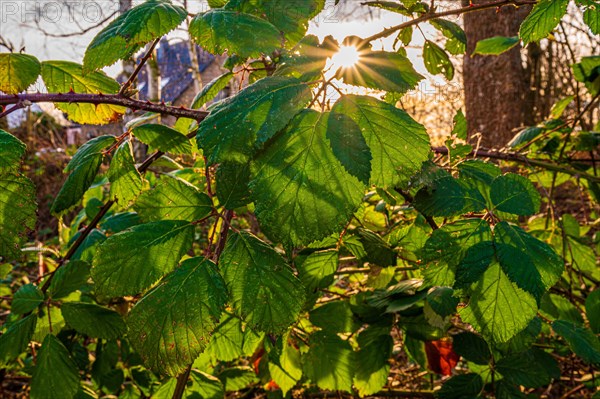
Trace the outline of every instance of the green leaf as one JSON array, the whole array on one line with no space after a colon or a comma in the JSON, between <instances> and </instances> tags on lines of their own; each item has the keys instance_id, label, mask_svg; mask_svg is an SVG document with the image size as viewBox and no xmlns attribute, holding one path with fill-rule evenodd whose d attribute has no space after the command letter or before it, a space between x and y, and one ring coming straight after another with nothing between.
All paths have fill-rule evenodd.
<instances>
[{"instance_id":1,"label":"green leaf","mask_svg":"<svg viewBox=\"0 0 600 399\"><path fill-rule=\"evenodd\" d=\"M73 62L63 61L46 61L42 63L41 72L42 78L49 92L58 93L74 92L80 94L116 94L119 90L119 85L114 79L110 78L103 72L95 72L84 74L82 66ZM57 108L68 114L69 119L78 123L103 125L117 120L125 111L125 107L109 104L63 103L56 103Z\"/></svg>"},{"instance_id":2,"label":"green leaf","mask_svg":"<svg viewBox=\"0 0 600 399\"><path fill-rule=\"evenodd\" d=\"M572 322L576 324L583 325L584 321L579 309L566 298L562 296L550 293L547 293L542 299L540 305L540 310L544 316L553 321L556 319Z\"/></svg>"},{"instance_id":3,"label":"green leaf","mask_svg":"<svg viewBox=\"0 0 600 399\"><path fill-rule=\"evenodd\" d=\"M257 328L263 331L277 333L283 331L298 318L301 309L304 303L305 295L304 288L285 261L275 250L251 234L243 233L230 235L220 259L220 265L231 296L231 305L239 316L249 324L251 328Z\"/></svg>"},{"instance_id":4,"label":"green leaf","mask_svg":"<svg viewBox=\"0 0 600 399\"><path fill-rule=\"evenodd\" d=\"M79 374L77 366L71 358L69 352L57 337L47 334L37 354L36 364L32 374L30 395L31 399L72 399L79 389Z\"/></svg>"},{"instance_id":5,"label":"green leaf","mask_svg":"<svg viewBox=\"0 0 600 399\"><path fill-rule=\"evenodd\" d=\"M470 324L485 337L499 343L505 342L525 328L528 324L537 314L537 305L534 297L522 290L511 281L497 262L493 262L479 281L471 287L472 294L467 307L461 309L459 313L464 321Z\"/></svg>"},{"instance_id":6,"label":"green leaf","mask_svg":"<svg viewBox=\"0 0 600 399\"><path fill-rule=\"evenodd\" d=\"M334 334L339 333L348 333L355 332L361 325L354 316L348 302L346 301L333 301L319 306L313 309L310 313L309 319L312 324Z\"/></svg>"},{"instance_id":7,"label":"green leaf","mask_svg":"<svg viewBox=\"0 0 600 399\"><path fill-rule=\"evenodd\" d=\"M596 290L589 294L585 302L586 314L590 325L590 329L596 334L600 334L600 289L596 289Z\"/></svg>"},{"instance_id":8,"label":"green leaf","mask_svg":"<svg viewBox=\"0 0 600 399\"><path fill-rule=\"evenodd\" d=\"M484 55L499 55L513 48L519 44L520 40L518 36L512 37L497 36L481 40L477 42L473 55L477 54Z\"/></svg>"},{"instance_id":9,"label":"green leaf","mask_svg":"<svg viewBox=\"0 0 600 399\"><path fill-rule=\"evenodd\" d=\"M234 76L233 72L227 72L215 78L205 85L199 93L195 97L192 102L191 107L193 109L199 109L207 103L215 98L217 94L227 86Z\"/></svg>"},{"instance_id":10,"label":"green leaf","mask_svg":"<svg viewBox=\"0 0 600 399\"><path fill-rule=\"evenodd\" d=\"M116 142L116 138L114 136L107 135L96 137L88 141L79 148L63 171L66 173L72 172L89 161L93 158L103 154L103 151L111 146Z\"/></svg>"},{"instance_id":11,"label":"green leaf","mask_svg":"<svg viewBox=\"0 0 600 399\"><path fill-rule=\"evenodd\" d=\"M86 262L77 260L73 260L59 268L55 272L47 292L49 297L53 299L57 299L62 298L79 289L86 285L90 275L90 265Z\"/></svg>"},{"instance_id":12,"label":"green leaf","mask_svg":"<svg viewBox=\"0 0 600 399\"><path fill-rule=\"evenodd\" d=\"M111 233L117 233L139 224L141 223L141 219L140 219L138 214L134 212L125 212L121 213L117 213L105 218L101 221L100 225L104 231Z\"/></svg>"},{"instance_id":13,"label":"green leaf","mask_svg":"<svg viewBox=\"0 0 600 399\"><path fill-rule=\"evenodd\" d=\"M129 59L146 44L165 35L181 24L187 16L187 12L184 8L174 5L168 0L149 0L126 11L113 21L96 36L89 45L84 56L84 65L86 74L113 64L119 60Z\"/></svg>"},{"instance_id":14,"label":"green leaf","mask_svg":"<svg viewBox=\"0 0 600 399\"><path fill-rule=\"evenodd\" d=\"M472 284L480 279L487 269L494 257L495 253L495 248L492 242L488 241L483 241L474 245L467 250L464 258L458 265L456 272L456 281L453 288L458 289L467 288Z\"/></svg>"},{"instance_id":15,"label":"green leaf","mask_svg":"<svg viewBox=\"0 0 600 399\"><path fill-rule=\"evenodd\" d=\"M215 178L216 182L216 195L219 200L219 203L227 209L234 209L249 204L252 200L248 185L250 180L250 168L249 164L241 164L229 162L225 162L220 164L217 169Z\"/></svg>"},{"instance_id":16,"label":"green leaf","mask_svg":"<svg viewBox=\"0 0 600 399\"><path fill-rule=\"evenodd\" d=\"M523 386L527 388L536 388L548 385L554 379L560 378L561 371L555 359L549 354L541 350L534 348L522 353L505 357L496 362L495 367L496 371L513 384Z\"/></svg>"},{"instance_id":17,"label":"green leaf","mask_svg":"<svg viewBox=\"0 0 600 399\"><path fill-rule=\"evenodd\" d=\"M21 158L25 155L26 146L23 142L11 134L1 129L0 130L0 172L17 170L21 164Z\"/></svg>"},{"instance_id":18,"label":"green leaf","mask_svg":"<svg viewBox=\"0 0 600 399\"><path fill-rule=\"evenodd\" d=\"M592 96L598 95L596 94L600 92L600 56L591 56L587 57L583 57L580 63L572 65L573 73L576 80L585 84L586 87Z\"/></svg>"},{"instance_id":19,"label":"green leaf","mask_svg":"<svg viewBox=\"0 0 600 399\"><path fill-rule=\"evenodd\" d=\"M139 225L110 237L99 246L93 260L92 277L95 283L95 290L103 295L112 297L138 294L156 282L160 277L173 270L183 255L191 248L193 236L194 226L186 222L167 220Z\"/></svg>"},{"instance_id":20,"label":"green leaf","mask_svg":"<svg viewBox=\"0 0 600 399\"><path fill-rule=\"evenodd\" d=\"M191 222L201 219L209 215L213 209L212 202L210 197L191 184L179 178L164 175L160 179L156 187L141 194L134 205L134 209L144 221L151 222L163 220L179 220Z\"/></svg>"},{"instance_id":21,"label":"green leaf","mask_svg":"<svg viewBox=\"0 0 600 399\"><path fill-rule=\"evenodd\" d=\"M4 53L0 55L0 91L9 94L17 94L24 91L36 81L40 73L41 66L37 58L30 55L17 53Z\"/></svg>"},{"instance_id":22,"label":"green leaf","mask_svg":"<svg viewBox=\"0 0 600 399\"><path fill-rule=\"evenodd\" d=\"M143 179L136 167L133 155L133 147L130 140L128 140L119 146L114 155L107 173L110 184L110 199L115 200L124 208L128 207L137 197L143 189Z\"/></svg>"},{"instance_id":23,"label":"green leaf","mask_svg":"<svg viewBox=\"0 0 600 399\"><path fill-rule=\"evenodd\" d=\"M454 296L454 290L449 287L436 287L427 293L426 302L429 307L438 315L442 317L447 317L455 313L460 299Z\"/></svg>"},{"instance_id":24,"label":"green leaf","mask_svg":"<svg viewBox=\"0 0 600 399\"><path fill-rule=\"evenodd\" d=\"M297 257L295 261L295 265L300 279L305 287L311 292L316 291L320 288L325 288L333 283L333 276L338 267L339 258L339 254L337 250L325 250L315 252L305 257L301 256Z\"/></svg>"},{"instance_id":25,"label":"green leaf","mask_svg":"<svg viewBox=\"0 0 600 399\"><path fill-rule=\"evenodd\" d=\"M447 80L451 80L454 76L454 67L447 53L436 44L428 40L424 43L423 54L424 62L427 69L432 75L443 74Z\"/></svg>"},{"instance_id":26,"label":"green leaf","mask_svg":"<svg viewBox=\"0 0 600 399\"><path fill-rule=\"evenodd\" d=\"M54 201L52 205L51 212L56 215L61 214L69 210L80 202L88 188L92 185L102 163L104 156L103 150L115 143L115 136L99 136L89 141L81 147L78 150L64 170L70 173Z\"/></svg>"},{"instance_id":27,"label":"green leaf","mask_svg":"<svg viewBox=\"0 0 600 399\"><path fill-rule=\"evenodd\" d=\"M374 89L403 94L410 90L414 89L417 85L424 77L416 72L410 60L406 57L398 53L387 52L383 51L364 51L360 53L358 62L354 65L340 68L336 73L337 77L342 79L346 84L366 87Z\"/></svg>"},{"instance_id":28,"label":"green leaf","mask_svg":"<svg viewBox=\"0 0 600 399\"><path fill-rule=\"evenodd\" d=\"M300 351L294 347L287 336L284 336L276 342L277 347L269 352L269 358L268 369L271 377L281 389L284 396L292 389L302 377L302 368Z\"/></svg>"},{"instance_id":29,"label":"green leaf","mask_svg":"<svg viewBox=\"0 0 600 399\"><path fill-rule=\"evenodd\" d=\"M279 30L270 23L253 15L240 12L218 9L197 15L190 23L189 32L192 39L199 45L207 51L214 54L222 54L227 51L230 56L234 54L245 59L250 57L257 58L264 54L270 54L281 46L281 36Z\"/></svg>"},{"instance_id":30,"label":"green leaf","mask_svg":"<svg viewBox=\"0 0 600 399\"><path fill-rule=\"evenodd\" d=\"M435 180L429 187L425 187L418 191L415 197L414 205L416 209L425 215L430 216L440 216L447 217L460 215L469 212L477 212L485 209L486 205L485 200L479 191L470 187L463 181L448 175Z\"/></svg>"},{"instance_id":31,"label":"green leaf","mask_svg":"<svg viewBox=\"0 0 600 399\"><path fill-rule=\"evenodd\" d=\"M126 331L126 327L124 321L118 313L110 309L102 307L92 303L74 302L66 302L61 305L61 310L64 318L68 325L80 333L90 337L108 339L117 339L124 335Z\"/></svg>"},{"instance_id":32,"label":"green leaf","mask_svg":"<svg viewBox=\"0 0 600 399\"><path fill-rule=\"evenodd\" d=\"M203 149L210 165L227 161L246 163L253 154L262 147L266 141L287 125L292 118L310 101L311 96L310 87L298 79L278 76L265 78L249 86L234 96L223 101L212 110L209 116L200 123L197 137L199 145Z\"/></svg>"},{"instance_id":33,"label":"green leaf","mask_svg":"<svg viewBox=\"0 0 600 399\"><path fill-rule=\"evenodd\" d=\"M430 149L429 138L424 127L412 119L406 112L386 103L369 96L344 95L333 106L329 120L329 129L345 131L361 131L372 155L370 180L371 184L384 188L407 182L410 177L421 168L421 163L427 160Z\"/></svg>"},{"instance_id":34,"label":"green leaf","mask_svg":"<svg viewBox=\"0 0 600 399\"><path fill-rule=\"evenodd\" d=\"M346 114L338 113L329 119L329 126L327 130L327 136L334 154L344 167L346 171L361 181L365 185L369 183L371 168L372 155L359 126Z\"/></svg>"},{"instance_id":35,"label":"green leaf","mask_svg":"<svg viewBox=\"0 0 600 399\"><path fill-rule=\"evenodd\" d=\"M565 111L568 106L574 101L575 97L575 96L571 95L561 99L556 102L552 107L550 112L550 116L555 119L557 119L561 118Z\"/></svg>"},{"instance_id":36,"label":"green leaf","mask_svg":"<svg viewBox=\"0 0 600 399\"><path fill-rule=\"evenodd\" d=\"M233 392L242 390L253 384L257 383L258 379L256 373L251 367L245 366L238 366L225 369L218 374L218 377L222 382L227 392Z\"/></svg>"},{"instance_id":37,"label":"green leaf","mask_svg":"<svg viewBox=\"0 0 600 399\"><path fill-rule=\"evenodd\" d=\"M473 373L468 373L466 374L458 375L454 376L445 382L437 393L436 397L440 399L466 399L477 398L483 389L484 383L480 375Z\"/></svg>"},{"instance_id":38,"label":"green leaf","mask_svg":"<svg viewBox=\"0 0 600 399\"><path fill-rule=\"evenodd\" d=\"M176 154L192 154L192 145L188 138L183 134L176 130L160 124L145 124L140 126L135 127L132 131L135 137L152 148L165 152Z\"/></svg>"},{"instance_id":39,"label":"green leaf","mask_svg":"<svg viewBox=\"0 0 600 399\"><path fill-rule=\"evenodd\" d=\"M500 353L505 354L520 353L530 348L538 337L542 329L542 323L539 317L535 316L531 321L526 328L506 342L501 344L494 344L494 349L499 351Z\"/></svg>"},{"instance_id":40,"label":"green leaf","mask_svg":"<svg viewBox=\"0 0 600 399\"><path fill-rule=\"evenodd\" d=\"M2 335L0 335L0 365L5 365L9 362L15 359L26 350L36 328L37 314L30 314L22 319L12 323Z\"/></svg>"},{"instance_id":41,"label":"green leaf","mask_svg":"<svg viewBox=\"0 0 600 399\"><path fill-rule=\"evenodd\" d=\"M305 0L301 2L296 2L291 5L289 1L283 0L231 0L226 4L225 9L238 11L254 15L268 20L285 35L288 47L296 43L302 39L307 32L309 19L316 15L323 9L325 0Z\"/></svg>"},{"instance_id":42,"label":"green leaf","mask_svg":"<svg viewBox=\"0 0 600 399\"><path fill-rule=\"evenodd\" d=\"M486 341L478 335L470 332L461 332L453 337L453 350L459 355L471 362L481 365L488 365L492 358L492 355Z\"/></svg>"},{"instance_id":43,"label":"green leaf","mask_svg":"<svg viewBox=\"0 0 600 399\"><path fill-rule=\"evenodd\" d=\"M27 240L27 233L35 228L36 220L36 191L32 182L26 177L10 172L4 173L0 171L0 256L5 259L14 258L18 258L21 254L20 246Z\"/></svg>"},{"instance_id":44,"label":"green leaf","mask_svg":"<svg viewBox=\"0 0 600 399\"><path fill-rule=\"evenodd\" d=\"M517 250L508 253L502 246L498 250L498 257L503 268L507 274L517 285L530 292L540 293L549 289L558 281L564 269L564 265L562 260L549 245L535 238L517 226L510 225L504 221L496 225L494 231L494 241L499 244L505 244ZM540 274L538 282L536 274Z\"/></svg>"},{"instance_id":45,"label":"green leaf","mask_svg":"<svg viewBox=\"0 0 600 399\"><path fill-rule=\"evenodd\" d=\"M36 286L30 283L20 287L14 295L11 305L11 312L15 314L23 314L31 312L37 308L44 300L44 293Z\"/></svg>"},{"instance_id":46,"label":"green leaf","mask_svg":"<svg viewBox=\"0 0 600 399\"><path fill-rule=\"evenodd\" d=\"M567 342L572 351L583 360L588 363L595 365L600 365L600 340L590 330L571 322L561 320L557 320L552 323L552 329Z\"/></svg>"},{"instance_id":47,"label":"green leaf","mask_svg":"<svg viewBox=\"0 0 600 399\"><path fill-rule=\"evenodd\" d=\"M335 391L341 391L352 392L352 384L356 366L355 355L349 343L341 339L336 335L319 331L313 334L310 339L310 346L308 351L303 358L303 370L306 377L320 388Z\"/></svg>"},{"instance_id":48,"label":"green leaf","mask_svg":"<svg viewBox=\"0 0 600 399\"><path fill-rule=\"evenodd\" d=\"M463 219L443 226L433 232L430 238L426 242L422 254L423 259L426 263L425 276L425 282L427 286L452 286L454 282L456 268L465 256L468 249L479 242L489 241L493 238L488 223L481 219Z\"/></svg>"},{"instance_id":49,"label":"green leaf","mask_svg":"<svg viewBox=\"0 0 600 399\"><path fill-rule=\"evenodd\" d=\"M216 377L200 371L193 370L190 374L192 386L187 388L185 392L192 393L187 398L194 397L196 393L203 399L221 399L225 397L225 393L223 383Z\"/></svg>"},{"instance_id":50,"label":"green leaf","mask_svg":"<svg viewBox=\"0 0 600 399\"><path fill-rule=\"evenodd\" d=\"M356 232L363 247L367 254L362 258L369 262L377 265L383 267L396 265L397 255L390 245L377 234L369 230L362 228L358 228Z\"/></svg>"},{"instance_id":51,"label":"green leaf","mask_svg":"<svg viewBox=\"0 0 600 399\"><path fill-rule=\"evenodd\" d=\"M497 210L513 214L527 216L534 214L538 212L541 204L541 196L528 178L512 173L508 173L494 179L491 185L490 192L491 200Z\"/></svg>"},{"instance_id":52,"label":"green leaf","mask_svg":"<svg viewBox=\"0 0 600 399\"><path fill-rule=\"evenodd\" d=\"M364 185L347 173L331 151L329 141L326 136L329 113L322 114L312 110L305 110L294 118L288 127L274 138L268 147L257 156L252 166L253 179L250 184L256 208L255 212L265 234L273 240L296 246L305 245L341 230L355 211L364 193Z\"/></svg>"},{"instance_id":53,"label":"green leaf","mask_svg":"<svg viewBox=\"0 0 600 399\"><path fill-rule=\"evenodd\" d=\"M131 311L127 319L127 323L132 345L141 356L146 366L159 373L175 376L184 370L206 347L227 299L225 283L212 262L203 258L192 258L182 262L180 267L163 279L161 283L141 299Z\"/></svg>"},{"instance_id":54,"label":"green leaf","mask_svg":"<svg viewBox=\"0 0 600 399\"><path fill-rule=\"evenodd\" d=\"M239 318L227 313L223 313L220 324L214 329L208 346L205 352L218 361L229 362L245 356L252 356L263 339L263 334L254 331L246 326L244 329L242 323Z\"/></svg>"},{"instance_id":55,"label":"green leaf","mask_svg":"<svg viewBox=\"0 0 600 399\"><path fill-rule=\"evenodd\" d=\"M457 24L448 20L438 19L434 19L430 21L431 25L440 31L448 39L446 43L445 47L451 54L456 55L462 54L466 52L467 37L463 29Z\"/></svg>"},{"instance_id":56,"label":"green leaf","mask_svg":"<svg viewBox=\"0 0 600 399\"><path fill-rule=\"evenodd\" d=\"M542 0L533 7L531 12L521 25L519 35L525 44L543 39L547 37L559 23L562 18L566 13L569 0Z\"/></svg>"},{"instance_id":57,"label":"green leaf","mask_svg":"<svg viewBox=\"0 0 600 399\"><path fill-rule=\"evenodd\" d=\"M399 31L396 41L400 41L405 46L409 46L412 40L413 34L413 30L414 30L412 26L408 26Z\"/></svg>"},{"instance_id":58,"label":"green leaf","mask_svg":"<svg viewBox=\"0 0 600 399\"><path fill-rule=\"evenodd\" d=\"M453 119L453 129L451 133L452 136L456 136L458 139L465 140L467 139L467 121L462 109L459 109Z\"/></svg>"},{"instance_id":59,"label":"green leaf","mask_svg":"<svg viewBox=\"0 0 600 399\"><path fill-rule=\"evenodd\" d=\"M589 5L585 11L583 17L584 21L595 35L600 35L600 4L594 3Z\"/></svg>"},{"instance_id":60,"label":"green leaf","mask_svg":"<svg viewBox=\"0 0 600 399\"><path fill-rule=\"evenodd\" d=\"M539 304L546 290L540 274L535 265L528 254L513 246L500 243L496 243L497 258L503 270L509 278L512 281L520 288L534 296Z\"/></svg>"},{"instance_id":61,"label":"green leaf","mask_svg":"<svg viewBox=\"0 0 600 399\"><path fill-rule=\"evenodd\" d=\"M518 148L528 143L532 140L537 137L544 132L543 128L535 126L531 127L527 127L514 136L508 144L509 147L514 148Z\"/></svg>"},{"instance_id":62,"label":"green leaf","mask_svg":"<svg viewBox=\"0 0 600 399\"><path fill-rule=\"evenodd\" d=\"M353 379L354 385L361 397L375 394L380 391L387 382L390 369L389 359L392 354L393 340L389 334L372 336L374 334L368 329L360 333L358 337L358 341L360 348L355 357L359 360L356 365L355 374Z\"/></svg>"}]
</instances>

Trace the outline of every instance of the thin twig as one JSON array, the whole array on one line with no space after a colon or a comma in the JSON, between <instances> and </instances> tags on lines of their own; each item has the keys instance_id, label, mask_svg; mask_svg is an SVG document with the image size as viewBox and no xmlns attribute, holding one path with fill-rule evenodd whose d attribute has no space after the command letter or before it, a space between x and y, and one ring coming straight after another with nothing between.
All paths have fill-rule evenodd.
<instances>
[{"instance_id":1,"label":"thin twig","mask_svg":"<svg viewBox=\"0 0 600 399\"><path fill-rule=\"evenodd\" d=\"M125 93L133 83L149 58L151 57L156 47L160 41L160 38L157 38L150 46L150 47L146 53L142 58L134 71L127 81L123 85L119 91L119 95L123 96Z\"/></svg>"},{"instance_id":2,"label":"thin twig","mask_svg":"<svg viewBox=\"0 0 600 399\"><path fill-rule=\"evenodd\" d=\"M586 179L589 181L600 183L600 177L589 174L585 172L563 166L559 164L535 159L528 158L520 154L505 152L500 152L488 150L483 150L479 149L476 154L473 151L467 155L476 158L487 158L511 161L522 164L540 167L552 171L568 174L574 176L578 176ZM432 150L437 153L447 155L449 150L445 147L433 147Z\"/></svg>"},{"instance_id":3,"label":"thin twig","mask_svg":"<svg viewBox=\"0 0 600 399\"><path fill-rule=\"evenodd\" d=\"M416 25L423 22L438 18L456 15L493 8L499 8L510 5L516 6L520 6L536 4L538 0L525 0L521 1L517 0L503 0L494 2L467 6L452 10L445 11L437 13L433 12L426 13L419 17L384 30L378 33L363 39L363 42L367 43L390 36L392 34L407 27Z\"/></svg>"}]
</instances>

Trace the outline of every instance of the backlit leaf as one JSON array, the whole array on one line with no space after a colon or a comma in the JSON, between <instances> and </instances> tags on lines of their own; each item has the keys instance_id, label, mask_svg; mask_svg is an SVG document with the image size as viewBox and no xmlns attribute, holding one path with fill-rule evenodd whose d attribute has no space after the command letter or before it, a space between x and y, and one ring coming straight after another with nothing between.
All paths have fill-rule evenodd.
<instances>
[{"instance_id":1,"label":"backlit leaf","mask_svg":"<svg viewBox=\"0 0 600 399\"><path fill-rule=\"evenodd\" d=\"M566 13L569 0L542 0L533 7L531 12L521 25L519 35L525 44L546 38L559 23L562 18Z\"/></svg>"},{"instance_id":2,"label":"backlit leaf","mask_svg":"<svg viewBox=\"0 0 600 399\"><path fill-rule=\"evenodd\" d=\"M9 94L17 94L24 91L36 81L40 73L41 69L40 62L34 57L30 55L17 53L4 53L0 55L0 91Z\"/></svg>"},{"instance_id":3,"label":"backlit leaf","mask_svg":"<svg viewBox=\"0 0 600 399\"><path fill-rule=\"evenodd\" d=\"M225 283L212 262L203 258L192 258L182 262L180 267L163 279L160 284L143 297L132 309L127 319L127 323L132 344L141 355L145 365L159 373L175 376L185 369L206 347L213 331L217 325L217 321L227 298L226 294Z\"/></svg>"},{"instance_id":4,"label":"backlit leaf","mask_svg":"<svg viewBox=\"0 0 600 399\"><path fill-rule=\"evenodd\" d=\"M44 61L42 65L41 72L42 78L49 92L58 93L65 93L72 92L80 94L116 94L119 90L119 84L102 72L93 72L84 75L82 66L73 62L63 61ZM69 119L75 122L85 124L96 124L100 125L115 121L125 112L125 108L121 106L106 104L66 103L56 103L57 108L68 114Z\"/></svg>"},{"instance_id":5,"label":"backlit leaf","mask_svg":"<svg viewBox=\"0 0 600 399\"><path fill-rule=\"evenodd\" d=\"M170 0L147 0L120 15L98 34L89 45L84 56L84 65L86 73L114 64L116 61L130 58L147 43L168 33L182 23L187 16L187 11L183 8L172 4Z\"/></svg>"},{"instance_id":6,"label":"backlit leaf","mask_svg":"<svg viewBox=\"0 0 600 399\"><path fill-rule=\"evenodd\" d=\"M406 112L386 103L369 96L345 95L338 100L332 109L329 124L329 129L347 131L361 131L372 156L371 165L370 183L380 187L387 187L408 181L409 177L421 168L421 163L427 159L430 150L429 143L429 138L424 127L412 119Z\"/></svg>"},{"instance_id":7,"label":"backlit leaf","mask_svg":"<svg viewBox=\"0 0 600 399\"><path fill-rule=\"evenodd\" d=\"M158 150L175 154L192 154L192 146L188 138L183 134L172 128L158 124L145 124L140 126L135 127L132 131L135 137L152 148Z\"/></svg>"},{"instance_id":8,"label":"backlit leaf","mask_svg":"<svg viewBox=\"0 0 600 399\"><path fill-rule=\"evenodd\" d=\"M258 155L252 166L252 180L250 184L256 208L255 212L263 230L273 240L296 246L305 245L342 229L356 209L364 193L364 185L347 173L331 151L329 141L326 136L329 113L322 114L312 110L306 110L296 116L289 126L274 139L267 148Z\"/></svg>"},{"instance_id":9,"label":"backlit leaf","mask_svg":"<svg viewBox=\"0 0 600 399\"><path fill-rule=\"evenodd\" d=\"M226 161L244 163L248 161L250 156L263 147L264 143L288 124L291 119L310 101L310 90L309 86L295 78L281 77L268 77L249 86L236 95L223 101L212 110L209 116L200 123L197 137L199 146L203 148L210 164L219 163Z\"/></svg>"},{"instance_id":10,"label":"backlit leaf","mask_svg":"<svg viewBox=\"0 0 600 399\"><path fill-rule=\"evenodd\" d=\"M95 283L96 291L106 296L136 295L152 285L161 277L174 269L177 263L192 245L193 225L183 221L164 220L135 226L128 230L115 234L99 245L93 260L92 277Z\"/></svg>"},{"instance_id":11,"label":"backlit leaf","mask_svg":"<svg viewBox=\"0 0 600 399\"><path fill-rule=\"evenodd\" d=\"M259 58L263 54L269 54L281 46L281 36L279 30L270 23L253 15L240 12L221 9L214 9L204 13L199 14L190 22L189 32L192 39L203 48L213 54L222 54L227 51L229 55L235 54L245 59L249 57Z\"/></svg>"},{"instance_id":12,"label":"backlit leaf","mask_svg":"<svg viewBox=\"0 0 600 399\"><path fill-rule=\"evenodd\" d=\"M305 296L304 288L285 261L275 250L254 236L247 233L231 234L228 240L219 263L231 297L231 304L237 314L245 320L251 328L257 328L264 331L276 333L281 332L296 320L303 305Z\"/></svg>"},{"instance_id":13,"label":"backlit leaf","mask_svg":"<svg viewBox=\"0 0 600 399\"><path fill-rule=\"evenodd\" d=\"M463 321L469 323L480 333L494 342L505 342L525 328L528 324L537 314L537 307L535 298L515 285L506 275L498 263L493 262L479 281L471 287L472 294L467 307L463 308L459 312Z\"/></svg>"},{"instance_id":14,"label":"backlit leaf","mask_svg":"<svg viewBox=\"0 0 600 399\"><path fill-rule=\"evenodd\" d=\"M164 220L179 220L191 222L202 219L210 214L213 208L210 197L191 184L179 178L164 175L160 179L156 187L141 194L135 203L134 208L143 220L149 222Z\"/></svg>"}]
</instances>

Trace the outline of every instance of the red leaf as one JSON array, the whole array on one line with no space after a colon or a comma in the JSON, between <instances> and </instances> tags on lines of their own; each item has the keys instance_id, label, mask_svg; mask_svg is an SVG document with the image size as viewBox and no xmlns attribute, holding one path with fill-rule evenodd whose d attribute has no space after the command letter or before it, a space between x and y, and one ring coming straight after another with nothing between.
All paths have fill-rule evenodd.
<instances>
[{"instance_id":1,"label":"red leaf","mask_svg":"<svg viewBox=\"0 0 600 399\"><path fill-rule=\"evenodd\" d=\"M425 347L429 369L435 373L447 376L451 375L460 357L453 351L451 339L443 338L436 341L429 341L425 342Z\"/></svg>"}]
</instances>

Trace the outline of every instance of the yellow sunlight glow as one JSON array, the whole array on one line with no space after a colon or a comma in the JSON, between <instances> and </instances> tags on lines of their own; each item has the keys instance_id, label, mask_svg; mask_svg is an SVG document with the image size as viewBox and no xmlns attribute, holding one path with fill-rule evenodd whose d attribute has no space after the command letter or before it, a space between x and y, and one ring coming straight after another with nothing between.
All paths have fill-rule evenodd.
<instances>
[{"instance_id":1,"label":"yellow sunlight glow","mask_svg":"<svg viewBox=\"0 0 600 399\"><path fill-rule=\"evenodd\" d=\"M353 66L359 62L360 55L356 47L352 46L341 46L339 50L332 58L332 62L334 69L343 68L348 68Z\"/></svg>"}]
</instances>

